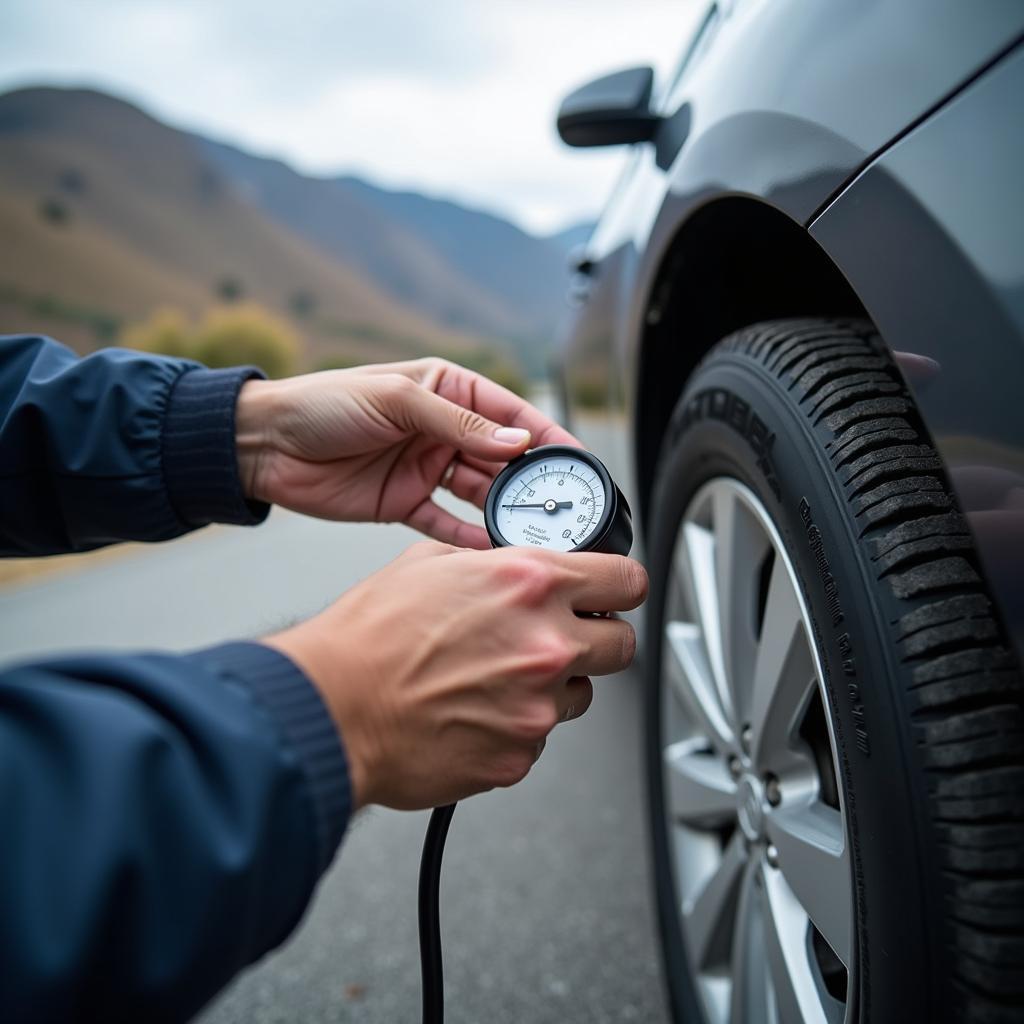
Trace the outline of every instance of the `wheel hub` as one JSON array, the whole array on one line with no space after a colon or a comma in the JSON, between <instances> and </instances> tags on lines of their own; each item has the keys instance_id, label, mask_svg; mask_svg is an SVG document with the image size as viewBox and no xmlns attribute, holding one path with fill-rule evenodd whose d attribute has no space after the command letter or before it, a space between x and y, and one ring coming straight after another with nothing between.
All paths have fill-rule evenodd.
<instances>
[{"instance_id":1,"label":"wheel hub","mask_svg":"<svg viewBox=\"0 0 1024 1024\"><path fill-rule=\"evenodd\" d=\"M737 815L740 827L747 840L752 843L760 841L764 836L765 801L764 788L759 779L748 773L741 778L737 788Z\"/></svg>"}]
</instances>

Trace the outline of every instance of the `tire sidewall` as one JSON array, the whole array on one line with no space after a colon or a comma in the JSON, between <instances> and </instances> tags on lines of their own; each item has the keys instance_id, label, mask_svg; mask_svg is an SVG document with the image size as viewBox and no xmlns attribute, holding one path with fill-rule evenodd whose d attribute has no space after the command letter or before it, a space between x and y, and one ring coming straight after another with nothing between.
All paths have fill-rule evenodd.
<instances>
[{"instance_id":1,"label":"tire sidewall","mask_svg":"<svg viewBox=\"0 0 1024 1024\"><path fill-rule=\"evenodd\" d=\"M868 575L847 505L825 454L823 443L782 385L751 358L727 351L715 354L695 373L678 405L663 447L651 505L648 559L651 570L651 591L646 614L646 763L656 900L671 1008L677 1021L702 1020L686 963L663 804L660 682L666 583L681 518L699 488L714 476L732 476L754 491L769 512L792 562L811 620L824 677L826 708L835 737L851 855L857 937L853 1020L923 1020L928 1014L927 887L920 875L921 794L916 792L907 767L907 711L894 687L893 639L885 627L884 591Z\"/></svg>"}]
</instances>

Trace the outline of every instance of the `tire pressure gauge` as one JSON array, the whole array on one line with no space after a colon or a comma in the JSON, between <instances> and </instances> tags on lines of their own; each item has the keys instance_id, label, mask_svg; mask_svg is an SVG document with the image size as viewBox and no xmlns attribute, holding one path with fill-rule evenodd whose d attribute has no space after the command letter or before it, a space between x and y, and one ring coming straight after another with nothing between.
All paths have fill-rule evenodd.
<instances>
[{"instance_id":1,"label":"tire pressure gauge","mask_svg":"<svg viewBox=\"0 0 1024 1024\"><path fill-rule=\"evenodd\" d=\"M532 449L508 464L493 481L484 504L485 524L493 547L524 546L556 551L588 551L627 555L634 539L629 506L601 461L587 451L570 446L550 445ZM444 1024L444 995L439 908L440 873L444 847L455 804L433 809L424 842L419 879L419 925L423 1003L422 1024Z\"/></svg>"},{"instance_id":2,"label":"tire pressure gauge","mask_svg":"<svg viewBox=\"0 0 1024 1024\"><path fill-rule=\"evenodd\" d=\"M486 527L493 547L524 546L559 551L593 551L625 555L630 551L633 535L629 506L600 460L587 451L570 446L548 445L531 450L509 463L495 479L488 493L484 510Z\"/></svg>"}]
</instances>

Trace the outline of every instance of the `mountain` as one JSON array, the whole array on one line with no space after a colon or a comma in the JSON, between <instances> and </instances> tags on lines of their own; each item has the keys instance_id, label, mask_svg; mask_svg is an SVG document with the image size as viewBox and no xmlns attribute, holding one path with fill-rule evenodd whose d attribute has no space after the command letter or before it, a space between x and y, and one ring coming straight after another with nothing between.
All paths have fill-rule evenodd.
<instances>
[{"instance_id":1,"label":"mountain","mask_svg":"<svg viewBox=\"0 0 1024 1024\"><path fill-rule=\"evenodd\" d=\"M235 148L196 136L195 141L204 155L237 186L244 197L277 221L343 262L357 268L394 295L442 322L473 327L489 333L513 333L527 322L515 313L510 313L500 297L485 294L438 253L427 241L361 194L362 189L381 191L350 179L332 179L304 177L279 160L256 157Z\"/></svg>"},{"instance_id":2,"label":"mountain","mask_svg":"<svg viewBox=\"0 0 1024 1024\"><path fill-rule=\"evenodd\" d=\"M356 178L307 178L282 163L166 126L128 103L91 90L36 88L0 95L0 230L6 242L0 254L0 312L6 329L50 329L74 342L76 325L87 324L98 338L164 304L196 315L218 298L242 294L293 320L308 339L311 360L342 352L347 358L395 358L434 350L457 357L497 344L537 374L561 308L565 276L565 234L539 239L496 217L411 193L388 192Z\"/></svg>"},{"instance_id":3,"label":"mountain","mask_svg":"<svg viewBox=\"0 0 1024 1024\"><path fill-rule=\"evenodd\" d=\"M589 233L593 225L579 225L549 238L535 237L499 217L412 192L388 191L356 177L314 178L301 175L279 160L253 156L230 146L195 137L206 157L245 189L245 195L270 216L348 264L363 271L390 294L451 327L487 334L509 343L534 370L542 367L545 353L565 307L566 255L572 240Z\"/></svg>"},{"instance_id":4,"label":"mountain","mask_svg":"<svg viewBox=\"0 0 1024 1024\"><path fill-rule=\"evenodd\" d=\"M195 316L229 288L287 316L298 294L314 298L317 318L301 325L315 353L327 354L342 341L347 355L365 358L410 355L433 349L453 353L480 345L480 339L439 325L395 301L371 280L277 224L241 196L234 184L203 158L190 136L163 125L127 103L92 91L35 89L0 96L0 231L5 241L0 258L0 278L7 307L41 295L51 295L50 310L103 309L115 320L138 318L167 303Z\"/></svg>"}]
</instances>

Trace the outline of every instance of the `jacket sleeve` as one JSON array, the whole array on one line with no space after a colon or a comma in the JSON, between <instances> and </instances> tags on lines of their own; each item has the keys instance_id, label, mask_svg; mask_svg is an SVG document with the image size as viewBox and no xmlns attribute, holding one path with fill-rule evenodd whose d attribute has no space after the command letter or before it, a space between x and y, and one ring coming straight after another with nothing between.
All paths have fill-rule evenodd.
<instances>
[{"instance_id":1,"label":"jacket sleeve","mask_svg":"<svg viewBox=\"0 0 1024 1024\"><path fill-rule=\"evenodd\" d=\"M153 356L123 349L105 349L82 359L51 339L29 336L0 336L0 555L38 555L87 550L120 540L163 541L212 522L254 524L267 517L267 505L245 501L238 473L234 431L235 402L244 381L262 374L252 367L212 371L190 361Z\"/></svg>"},{"instance_id":2,"label":"jacket sleeve","mask_svg":"<svg viewBox=\"0 0 1024 1024\"><path fill-rule=\"evenodd\" d=\"M150 655L61 659L0 672L0 1019L7 1021L179 1021L191 1016L240 969L280 943L297 924L337 846L350 813L350 792L342 745L316 690L285 656L261 645L240 642L183 656Z\"/></svg>"}]
</instances>

